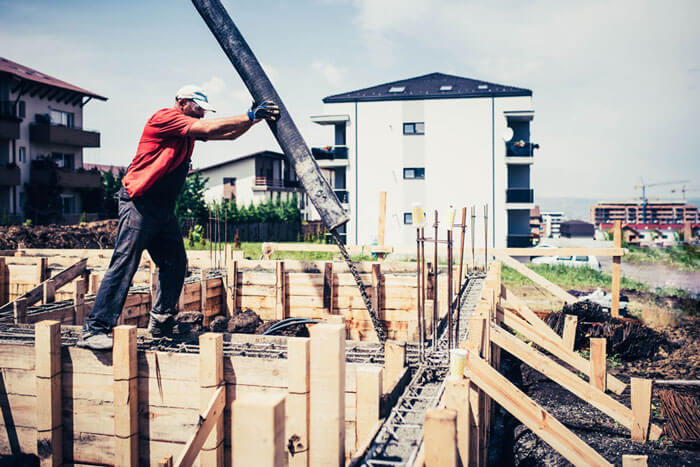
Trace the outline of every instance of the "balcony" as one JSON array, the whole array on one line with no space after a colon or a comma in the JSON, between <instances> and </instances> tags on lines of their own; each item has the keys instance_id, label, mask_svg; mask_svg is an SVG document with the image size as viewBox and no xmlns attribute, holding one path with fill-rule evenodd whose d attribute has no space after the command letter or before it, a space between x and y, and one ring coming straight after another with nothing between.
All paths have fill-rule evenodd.
<instances>
[{"instance_id":1,"label":"balcony","mask_svg":"<svg viewBox=\"0 0 700 467\"><path fill-rule=\"evenodd\" d=\"M349 204L349 192L346 190L334 190L335 193L339 200L341 204Z\"/></svg>"},{"instance_id":2,"label":"balcony","mask_svg":"<svg viewBox=\"0 0 700 467\"><path fill-rule=\"evenodd\" d=\"M539 144L531 143L520 140L518 141L510 141L506 143L506 157L534 157L534 149L539 149Z\"/></svg>"},{"instance_id":3,"label":"balcony","mask_svg":"<svg viewBox=\"0 0 700 467\"><path fill-rule=\"evenodd\" d=\"M507 237L507 248L524 248L532 246L531 239L531 234L509 234Z\"/></svg>"},{"instance_id":4,"label":"balcony","mask_svg":"<svg viewBox=\"0 0 700 467\"><path fill-rule=\"evenodd\" d=\"M38 122L30 124L30 141L37 143L54 144L65 145L79 147L100 147L100 132L89 131L78 128L72 128L59 125L55 125L45 122Z\"/></svg>"},{"instance_id":5,"label":"balcony","mask_svg":"<svg viewBox=\"0 0 700 467\"><path fill-rule=\"evenodd\" d=\"M20 123L21 119L18 116L15 102L11 101L0 101L0 139L18 139L20 131Z\"/></svg>"},{"instance_id":6,"label":"balcony","mask_svg":"<svg viewBox=\"0 0 700 467\"><path fill-rule=\"evenodd\" d=\"M20 168L14 164L10 164L5 166L0 166L0 186L15 186L20 185L21 181L21 175Z\"/></svg>"},{"instance_id":7,"label":"balcony","mask_svg":"<svg viewBox=\"0 0 700 467\"><path fill-rule=\"evenodd\" d=\"M347 146L327 146L322 148L315 147L311 148L313 157L318 160L348 160L348 150Z\"/></svg>"},{"instance_id":8,"label":"balcony","mask_svg":"<svg viewBox=\"0 0 700 467\"><path fill-rule=\"evenodd\" d=\"M518 188L510 188L506 190L506 203L534 203L534 189Z\"/></svg>"},{"instance_id":9,"label":"balcony","mask_svg":"<svg viewBox=\"0 0 700 467\"><path fill-rule=\"evenodd\" d=\"M40 185L53 185L68 188L97 188L101 187L101 177L100 172L80 170L76 171L54 167L32 164L30 171L30 183Z\"/></svg>"},{"instance_id":10,"label":"balcony","mask_svg":"<svg viewBox=\"0 0 700 467\"><path fill-rule=\"evenodd\" d=\"M275 191L294 190L299 187L299 182L295 180L290 180L260 176L256 176L254 183L253 190L258 191L270 190Z\"/></svg>"}]
</instances>

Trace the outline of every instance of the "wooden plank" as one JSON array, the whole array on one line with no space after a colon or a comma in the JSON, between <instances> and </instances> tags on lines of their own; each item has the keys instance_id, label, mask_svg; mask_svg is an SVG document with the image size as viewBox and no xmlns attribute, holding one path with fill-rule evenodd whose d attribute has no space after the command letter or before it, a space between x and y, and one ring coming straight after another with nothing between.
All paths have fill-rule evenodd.
<instances>
[{"instance_id":1,"label":"wooden plank","mask_svg":"<svg viewBox=\"0 0 700 467\"><path fill-rule=\"evenodd\" d=\"M171 456L165 456L160 459L158 463L158 467L172 467L173 465L173 457Z\"/></svg>"},{"instance_id":2,"label":"wooden plank","mask_svg":"<svg viewBox=\"0 0 700 467\"><path fill-rule=\"evenodd\" d=\"M457 376L448 376L445 381L445 388L443 398L446 409L454 410L457 414L456 424L457 438L457 448L459 460L462 466L470 466L469 450L470 440L470 414L469 391L470 381L461 374Z\"/></svg>"},{"instance_id":3,"label":"wooden plank","mask_svg":"<svg viewBox=\"0 0 700 467\"><path fill-rule=\"evenodd\" d=\"M310 448L309 457L310 465L342 465L345 460L345 398L345 325L321 323L311 327L310 376L310 429L309 442Z\"/></svg>"},{"instance_id":4,"label":"wooden plank","mask_svg":"<svg viewBox=\"0 0 700 467\"><path fill-rule=\"evenodd\" d=\"M587 383L576 375L543 354L502 329L493 326L491 336L492 342L544 375L584 401L588 402L594 407L609 416L628 429L633 429L633 411L592 385ZM657 426L654 430L656 434L661 435L661 428Z\"/></svg>"},{"instance_id":5,"label":"wooden plank","mask_svg":"<svg viewBox=\"0 0 700 467\"><path fill-rule=\"evenodd\" d=\"M235 448L233 452L233 466L259 466L282 467L287 465L287 453L285 447L285 398L258 395L237 399L233 405L233 428L232 443Z\"/></svg>"},{"instance_id":6,"label":"wooden plank","mask_svg":"<svg viewBox=\"0 0 700 467\"><path fill-rule=\"evenodd\" d=\"M639 442L645 442L648 438L650 419L652 388L652 380L649 379L637 378L632 377L631 380L631 398L632 416L633 420L631 428L631 440Z\"/></svg>"},{"instance_id":7,"label":"wooden plank","mask_svg":"<svg viewBox=\"0 0 700 467\"><path fill-rule=\"evenodd\" d=\"M192 466L199 453L202 459L200 452L205 442L215 429L224 412L224 407L226 399L225 394L225 387L221 385L214 393L202 414L199 425L194 433L185 445L185 447L175 463L177 467ZM223 451L221 456L223 461ZM212 465L206 464L202 463L202 465Z\"/></svg>"},{"instance_id":8,"label":"wooden plank","mask_svg":"<svg viewBox=\"0 0 700 467\"><path fill-rule=\"evenodd\" d=\"M383 392L383 369L380 367L360 367L356 373L356 440L357 444L365 443L368 437L374 434L373 430L380 418L380 405ZM353 448L358 449L358 444Z\"/></svg>"},{"instance_id":9,"label":"wooden plank","mask_svg":"<svg viewBox=\"0 0 700 467\"><path fill-rule=\"evenodd\" d=\"M237 310L236 305L237 301L238 275L238 261L231 259L227 256L227 260L226 293L227 315L233 315ZM230 244L225 246L230 248Z\"/></svg>"},{"instance_id":10,"label":"wooden plank","mask_svg":"<svg viewBox=\"0 0 700 467\"><path fill-rule=\"evenodd\" d=\"M382 298L384 294L383 277L381 272L381 268L380 264L372 264L372 288L373 292L374 292L370 298L374 310L380 315L383 308L383 302Z\"/></svg>"},{"instance_id":11,"label":"wooden plank","mask_svg":"<svg viewBox=\"0 0 700 467\"><path fill-rule=\"evenodd\" d=\"M278 261L276 265L275 307L277 320L284 320L287 316L287 311L288 307L286 278L284 261Z\"/></svg>"},{"instance_id":12,"label":"wooden plank","mask_svg":"<svg viewBox=\"0 0 700 467\"><path fill-rule=\"evenodd\" d=\"M427 408L425 416L424 430L425 464L426 467L454 467L458 466L457 444L457 412L449 409Z\"/></svg>"},{"instance_id":13,"label":"wooden plank","mask_svg":"<svg viewBox=\"0 0 700 467\"><path fill-rule=\"evenodd\" d=\"M611 315L614 317L619 317L620 290L621 284L621 256L614 256L612 260L612 281L611 296L612 300L611 307ZM614 223L613 233L614 237L613 241L615 248L622 248L622 240L621 221L617 219Z\"/></svg>"},{"instance_id":14,"label":"wooden plank","mask_svg":"<svg viewBox=\"0 0 700 467\"><path fill-rule=\"evenodd\" d=\"M646 455L638 455L622 454L622 467L647 467L648 463L648 459Z\"/></svg>"},{"instance_id":15,"label":"wooden plank","mask_svg":"<svg viewBox=\"0 0 700 467\"><path fill-rule=\"evenodd\" d=\"M570 294L560 287L548 280L538 274L523 264L511 257L506 255L497 255L497 258L506 265L514 269L534 282L542 287L556 297L568 303L573 303L577 301L577 298Z\"/></svg>"},{"instance_id":16,"label":"wooden plank","mask_svg":"<svg viewBox=\"0 0 700 467\"><path fill-rule=\"evenodd\" d=\"M469 351L467 357L467 366L465 374L468 378L500 405L518 419L544 441L555 449L564 457L575 465L598 466L612 466L608 461L581 440L577 436L520 390L486 362L480 358L473 352Z\"/></svg>"},{"instance_id":17,"label":"wooden plank","mask_svg":"<svg viewBox=\"0 0 700 467\"><path fill-rule=\"evenodd\" d=\"M36 402L36 413L42 415L37 417L36 432L37 452L42 466L60 466L63 462L61 386L61 350L60 323L53 321L43 321L35 325L35 334Z\"/></svg>"},{"instance_id":18,"label":"wooden plank","mask_svg":"<svg viewBox=\"0 0 700 467\"><path fill-rule=\"evenodd\" d=\"M21 323L26 323L27 301L25 298L19 298L14 300L13 311L13 315L15 325Z\"/></svg>"},{"instance_id":19,"label":"wooden plank","mask_svg":"<svg viewBox=\"0 0 700 467\"><path fill-rule=\"evenodd\" d=\"M212 399L220 388L224 387L223 336L217 333L205 333L199 337L199 374L201 407L203 416L209 408ZM199 458L202 465L213 466L223 466L224 419L220 416L212 420L213 426L211 432L202 444Z\"/></svg>"},{"instance_id":20,"label":"wooden plank","mask_svg":"<svg viewBox=\"0 0 700 467\"><path fill-rule=\"evenodd\" d=\"M310 353L310 338L289 338L287 342L287 359L289 370L287 403L286 404L286 439L291 440L291 447L288 458L289 467L308 467L309 429Z\"/></svg>"},{"instance_id":21,"label":"wooden plank","mask_svg":"<svg viewBox=\"0 0 700 467\"><path fill-rule=\"evenodd\" d=\"M576 333L577 325L577 316L568 314L565 316L565 320L562 338L562 342L564 349L570 352L574 351Z\"/></svg>"},{"instance_id":22,"label":"wooden plank","mask_svg":"<svg viewBox=\"0 0 700 467\"><path fill-rule=\"evenodd\" d=\"M606 382L607 368L606 361L607 357L606 346L606 338L590 338L590 368L589 379L592 386L602 391L606 391Z\"/></svg>"},{"instance_id":23,"label":"wooden plank","mask_svg":"<svg viewBox=\"0 0 700 467\"><path fill-rule=\"evenodd\" d=\"M9 297L9 270L4 257L0 257L0 306L2 306L9 302L10 298Z\"/></svg>"},{"instance_id":24,"label":"wooden plank","mask_svg":"<svg viewBox=\"0 0 700 467\"><path fill-rule=\"evenodd\" d=\"M393 387L406 366L406 343L404 342L386 340L384 348L384 387L388 390Z\"/></svg>"},{"instance_id":25,"label":"wooden plank","mask_svg":"<svg viewBox=\"0 0 700 467\"><path fill-rule=\"evenodd\" d=\"M42 294L43 292L42 302L43 304L52 303L55 301L56 289L55 282L53 279L49 279L42 283L43 289Z\"/></svg>"},{"instance_id":26,"label":"wooden plank","mask_svg":"<svg viewBox=\"0 0 700 467\"><path fill-rule=\"evenodd\" d=\"M323 306L327 313L332 314L333 312L333 302L334 290L333 286L334 282L333 271L333 262L327 262L324 267L323 286Z\"/></svg>"},{"instance_id":27,"label":"wooden plank","mask_svg":"<svg viewBox=\"0 0 700 467\"><path fill-rule=\"evenodd\" d=\"M77 325L82 325L88 313L88 308L85 304L85 295L87 292L87 281L82 278L75 281L75 288L72 295L74 310L74 316L73 323Z\"/></svg>"},{"instance_id":28,"label":"wooden plank","mask_svg":"<svg viewBox=\"0 0 700 467\"><path fill-rule=\"evenodd\" d=\"M135 326L116 326L114 330L113 369L114 387L113 402L114 407L115 465L138 466L138 379L136 338L137 334Z\"/></svg>"}]
</instances>

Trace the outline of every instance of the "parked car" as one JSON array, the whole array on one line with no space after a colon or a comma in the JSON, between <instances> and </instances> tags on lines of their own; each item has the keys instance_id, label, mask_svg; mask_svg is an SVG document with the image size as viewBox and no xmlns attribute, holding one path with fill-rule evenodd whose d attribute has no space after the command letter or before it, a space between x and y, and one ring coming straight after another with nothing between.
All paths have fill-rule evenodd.
<instances>
[{"instance_id":1,"label":"parked car","mask_svg":"<svg viewBox=\"0 0 700 467\"><path fill-rule=\"evenodd\" d=\"M595 270L600 271L601 267L597 257L590 255L582 255L580 256L542 256L532 259L532 264L539 264L562 265L573 267L588 267Z\"/></svg>"}]
</instances>

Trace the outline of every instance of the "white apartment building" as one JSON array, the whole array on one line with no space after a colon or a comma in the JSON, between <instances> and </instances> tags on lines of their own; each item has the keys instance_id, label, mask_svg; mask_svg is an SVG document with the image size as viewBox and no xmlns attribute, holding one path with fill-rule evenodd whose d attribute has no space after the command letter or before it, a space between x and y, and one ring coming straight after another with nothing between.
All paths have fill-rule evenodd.
<instances>
[{"instance_id":1,"label":"white apartment building","mask_svg":"<svg viewBox=\"0 0 700 467\"><path fill-rule=\"evenodd\" d=\"M429 225L437 208L443 221L450 204L459 210L464 206L477 205L477 244L483 244L483 205L488 204L488 239L491 247L530 246L530 209L534 207L531 173L534 149L539 147L530 141L530 124L534 116L530 90L437 73L379 85L323 98L324 114L310 117L314 123L330 126L333 131L325 148L312 148L312 152L351 216L351 220L346 226L347 244L372 244L377 236L379 192L387 191L387 207L385 245L409 245L415 241L415 229L411 224L411 210L414 203L420 203L428 214Z\"/></svg>"},{"instance_id":2,"label":"white apartment building","mask_svg":"<svg viewBox=\"0 0 700 467\"><path fill-rule=\"evenodd\" d=\"M543 211L541 212L542 222L544 225L544 237L549 238L560 238L560 231L561 223L566 220L564 212L559 212L551 211L547 212Z\"/></svg>"},{"instance_id":3,"label":"white apartment building","mask_svg":"<svg viewBox=\"0 0 700 467\"><path fill-rule=\"evenodd\" d=\"M77 220L82 211L97 211L101 198L94 196L95 191L101 188L100 172L83 170L83 147L100 147L100 133L83 129L83 108L90 99L107 100L104 97L4 58L0 57L0 217L22 218L27 215L34 219L49 221L59 218Z\"/></svg>"}]
</instances>

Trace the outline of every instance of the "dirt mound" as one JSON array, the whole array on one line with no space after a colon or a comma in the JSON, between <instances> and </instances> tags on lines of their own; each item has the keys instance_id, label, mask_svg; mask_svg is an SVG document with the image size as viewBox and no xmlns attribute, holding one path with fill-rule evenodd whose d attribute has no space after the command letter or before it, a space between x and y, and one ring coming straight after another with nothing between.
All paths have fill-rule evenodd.
<instances>
[{"instance_id":1,"label":"dirt mound","mask_svg":"<svg viewBox=\"0 0 700 467\"><path fill-rule=\"evenodd\" d=\"M576 315L578 319L577 331L575 341L575 350L585 349L589 347L591 337L605 337L607 341L607 351L609 355L617 355L623 360L628 361L653 357L661 347L669 351L673 347L664 335L646 326L638 320L630 318L618 319L603 311L600 305L587 301L564 305L561 312L549 314L546 319L546 323L561 335L563 331L566 314Z\"/></svg>"},{"instance_id":2,"label":"dirt mound","mask_svg":"<svg viewBox=\"0 0 700 467\"><path fill-rule=\"evenodd\" d=\"M11 250L21 248L52 248L75 249L108 249L114 247L118 221L114 219L103 221L93 222L76 225L52 225L28 227L24 226L0 226L0 250Z\"/></svg>"}]
</instances>

